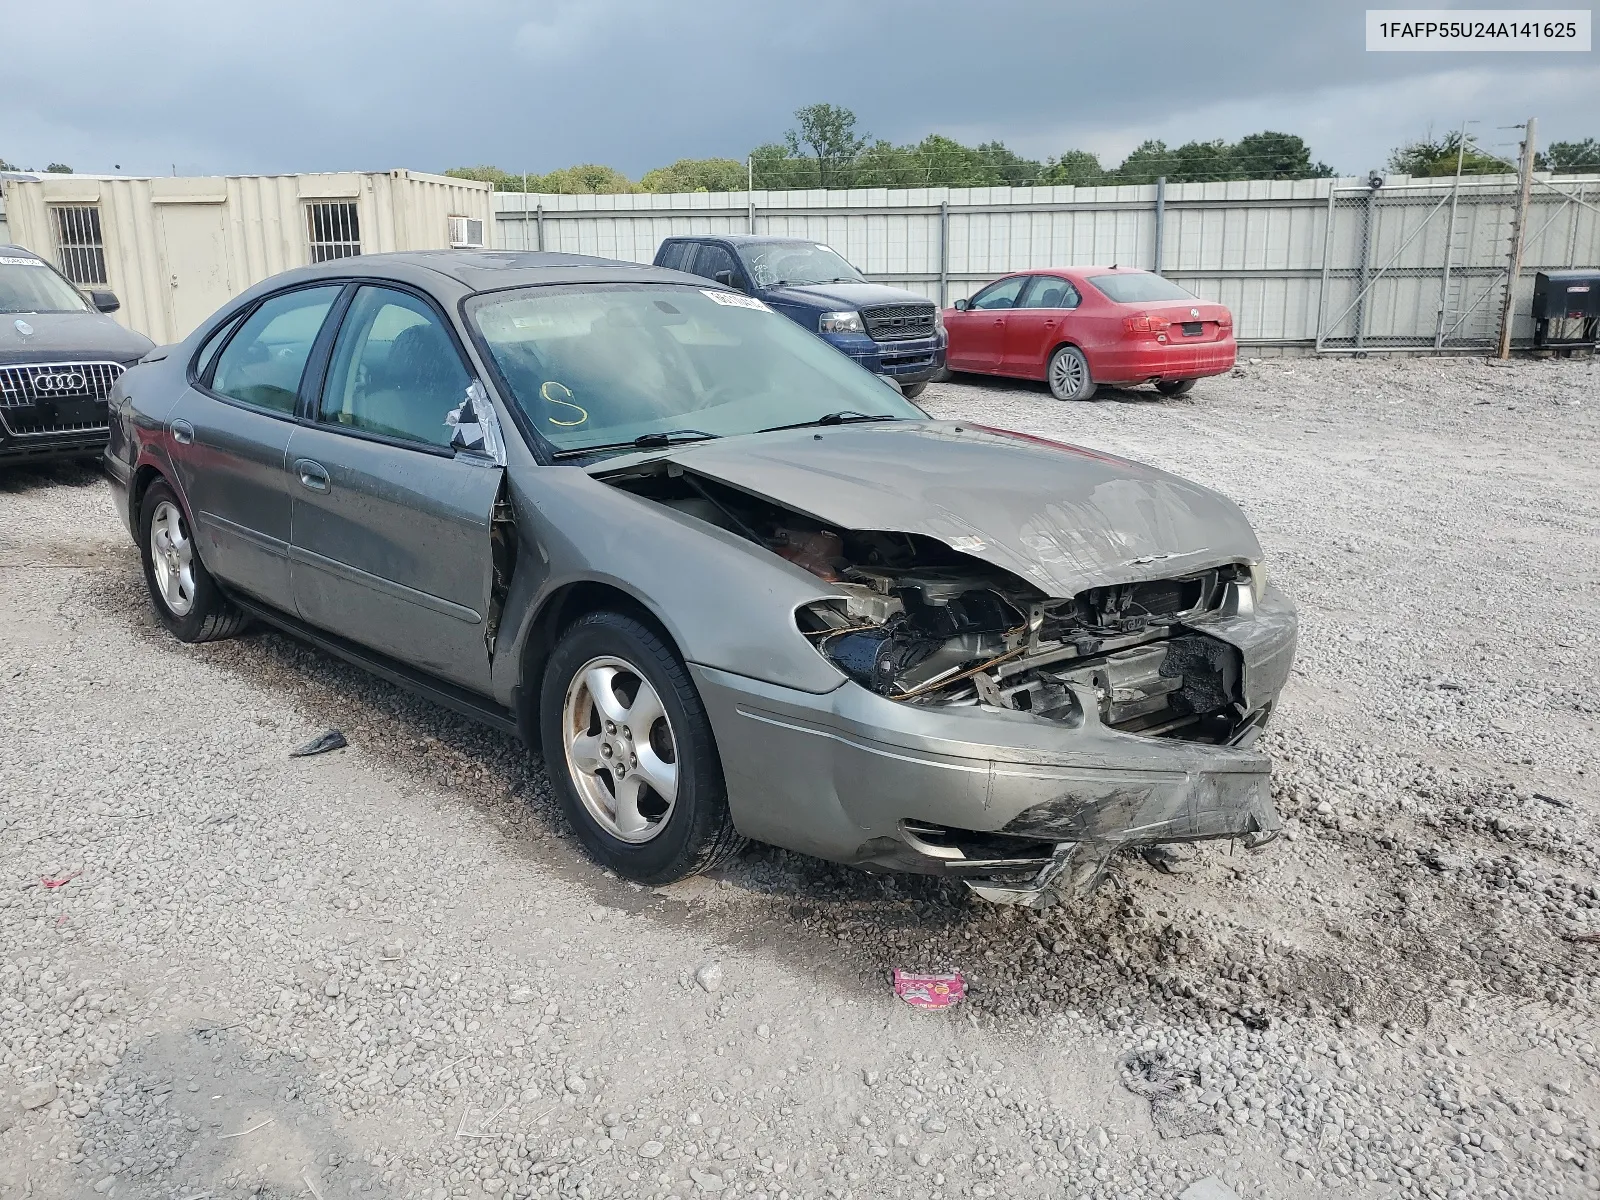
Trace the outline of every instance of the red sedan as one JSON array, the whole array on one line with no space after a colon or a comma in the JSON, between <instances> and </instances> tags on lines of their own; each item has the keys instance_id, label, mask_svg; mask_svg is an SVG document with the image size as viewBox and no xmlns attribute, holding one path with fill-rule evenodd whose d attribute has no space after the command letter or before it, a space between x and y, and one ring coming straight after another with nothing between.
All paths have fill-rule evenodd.
<instances>
[{"instance_id":1,"label":"red sedan","mask_svg":"<svg viewBox=\"0 0 1600 1200\"><path fill-rule=\"evenodd\" d=\"M948 365L951 370L1044 380L1057 400L1088 400L1100 384L1130 385L1151 382L1165 395L1179 395L1191 390L1196 379L1225 372L1234 365L1237 351L1231 312L1222 305L1199 300L1173 282L1150 272L1122 268L1079 267L1024 271L1004 277L942 314L948 333Z\"/></svg>"}]
</instances>

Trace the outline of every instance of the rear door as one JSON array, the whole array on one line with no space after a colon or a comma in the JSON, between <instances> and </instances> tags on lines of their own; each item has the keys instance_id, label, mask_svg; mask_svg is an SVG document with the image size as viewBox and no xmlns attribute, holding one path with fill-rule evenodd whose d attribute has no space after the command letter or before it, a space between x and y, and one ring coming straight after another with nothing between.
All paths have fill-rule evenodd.
<instances>
[{"instance_id":1,"label":"rear door","mask_svg":"<svg viewBox=\"0 0 1600 1200\"><path fill-rule=\"evenodd\" d=\"M1000 372L1004 355L1007 321L1029 277L1020 275L1001 279L976 294L967 308L948 329L950 349L946 354L954 368L979 372Z\"/></svg>"},{"instance_id":2,"label":"rear door","mask_svg":"<svg viewBox=\"0 0 1600 1200\"><path fill-rule=\"evenodd\" d=\"M1032 277L1018 304L1006 317L1002 371L1006 374L1038 379L1044 379L1048 356L1062 340L1073 340L1068 332L1073 314L1081 298L1069 280L1056 276L1039 275Z\"/></svg>"},{"instance_id":3,"label":"rear door","mask_svg":"<svg viewBox=\"0 0 1600 1200\"><path fill-rule=\"evenodd\" d=\"M323 383L310 408L311 421L295 429L287 454L292 485L291 579L295 604L304 621L471 689L488 692L490 659L485 631L493 585L489 519L501 484L502 468L481 456L453 453L447 415L461 404L472 378L450 325L427 298L397 287L364 284L355 291L335 338Z\"/></svg>"},{"instance_id":4,"label":"rear door","mask_svg":"<svg viewBox=\"0 0 1600 1200\"><path fill-rule=\"evenodd\" d=\"M223 582L278 607L293 610L288 563L291 502L285 458L308 361L343 285L333 284L302 288L268 297L241 321L205 343L197 362L197 375L167 420L171 451L205 565Z\"/></svg>"}]
</instances>

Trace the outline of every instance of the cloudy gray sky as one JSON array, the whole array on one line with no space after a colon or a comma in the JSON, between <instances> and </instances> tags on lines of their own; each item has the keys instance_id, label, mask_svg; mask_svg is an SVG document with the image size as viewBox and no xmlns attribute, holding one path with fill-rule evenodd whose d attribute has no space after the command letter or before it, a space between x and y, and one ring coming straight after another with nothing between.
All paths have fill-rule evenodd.
<instances>
[{"instance_id":1,"label":"cloudy gray sky","mask_svg":"<svg viewBox=\"0 0 1600 1200\"><path fill-rule=\"evenodd\" d=\"M0 94L0 157L39 169L52 159L89 172L209 174L407 167L427 171L476 162L535 172L592 160L635 175L680 157L742 156L753 145L780 137L797 106L823 100L852 107L870 134L907 142L936 131L968 141L996 138L1035 158L1084 147L1110 165L1143 139L1229 139L1268 127L1302 134L1318 157L1349 174L1382 164L1394 144L1471 119L1484 147L1514 156L1517 132L1498 128L1537 115L1541 142L1600 135L1600 61L1595 54L1377 54L1364 51L1363 5L1249 0L1113 3L1060 0L927 0L920 4L843 0L292 0L3 1L8 50Z\"/></svg>"}]
</instances>

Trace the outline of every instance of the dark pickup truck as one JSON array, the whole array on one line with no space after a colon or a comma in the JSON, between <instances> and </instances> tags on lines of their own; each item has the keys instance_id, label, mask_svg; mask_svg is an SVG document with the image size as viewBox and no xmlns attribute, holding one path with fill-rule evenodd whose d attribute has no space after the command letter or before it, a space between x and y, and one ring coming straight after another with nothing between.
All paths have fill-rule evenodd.
<instances>
[{"instance_id":1,"label":"dark pickup truck","mask_svg":"<svg viewBox=\"0 0 1600 1200\"><path fill-rule=\"evenodd\" d=\"M743 290L824 339L869 370L894 381L907 397L914 397L945 367L946 335L936 304L916 293L869 282L839 254L827 246L807 239L749 235L723 235L699 237L672 237L661 243L654 265L687 272Z\"/></svg>"}]
</instances>

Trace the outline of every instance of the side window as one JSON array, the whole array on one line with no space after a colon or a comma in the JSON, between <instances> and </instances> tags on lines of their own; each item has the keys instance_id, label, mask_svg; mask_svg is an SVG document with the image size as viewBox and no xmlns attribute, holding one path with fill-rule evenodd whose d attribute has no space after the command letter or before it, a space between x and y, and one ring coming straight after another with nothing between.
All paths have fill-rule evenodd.
<instances>
[{"instance_id":1,"label":"side window","mask_svg":"<svg viewBox=\"0 0 1600 1200\"><path fill-rule=\"evenodd\" d=\"M969 307L978 310L1007 309L1015 307L1019 295L1028 276L1014 276L999 281L980 292L972 300Z\"/></svg>"},{"instance_id":2,"label":"side window","mask_svg":"<svg viewBox=\"0 0 1600 1200\"><path fill-rule=\"evenodd\" d=\"M240 324L237 315L223 323L209 335L198 351L195 360L195 379L205 382L221 348L226 342L230 333Z\"/></svg>"},{"instance_id":3,"label":"side window","mask_svg":"<svg viewBox=\"0 0 1600 1200\"><path fill-rule=\"evenodd\" d=\"M694 243L679 241L667 245L662 255L660 264L663 268L677 270L685 270L689 255Z\"/></svg>"},{"instance_id":4,"label":"side window","mask_svg":"<svg viewBox=\"0 0 1600 1200\"><path fill-rule=\"evenodd\" d=\"M1079 294L1069 282L1058 277L1046 276L1034 276L1020 307L1035 309L1068 309L1078 307Z\"/></svg>"},{"instance_id":5,"label":"side window","mask_svg":"<svg viewBox=\"0 0 1600 1200\"><path fill-rule=\"evenodd\" d=\"M342 288L338 284L297 290L268 298L246 319L216 357L211 387L215 392L254 405L289 414L294 413L299 387L312 346L330 309Z\"/></svg>"},{"instance_id":6,"label":"side window","mask_svg":"<svg viewBox=\"0 0 1600 1200\"><path fill-rule=\"evenodd\" d=\"M411 294L375 286L362 286L350 306L337 337L321 401L321 421L441 448L449 448L453 432L445 417L460 404L471 379L447 331L433 308Z\"/></svg>"},{"instance_id":7,"label":"side window","mask_svg":"<svg viewBox=\"0 0 1600 1200\"><path fill-rule=\"evenodd\" d=\"M693 273L710 280L715 280L717 272L724 271L733 272L736 281L738 274L733 257L727 249L719 245L703 243L699 245L692 269Z\"/></svg>"}]
</instances>

